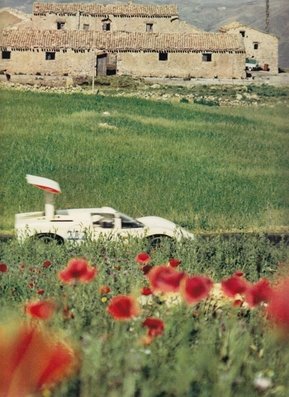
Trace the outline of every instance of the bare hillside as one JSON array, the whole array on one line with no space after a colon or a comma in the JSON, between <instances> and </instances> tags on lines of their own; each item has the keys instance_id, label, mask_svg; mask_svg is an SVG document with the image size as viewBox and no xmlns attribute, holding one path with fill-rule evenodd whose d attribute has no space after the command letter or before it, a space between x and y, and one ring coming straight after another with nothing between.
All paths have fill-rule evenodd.
<instances>
[{"instance_id":1,"label":"bare hillside","mask_svg":"<svg viewBox=\"0 0 289 397\"><path fill-rule=\"evenodd\" d=\"M174 0L178 5L181 18L197 26L209 31L214 31L224 24L236 20L261 30L265 32L265 23L266 15L265 0L245 0L241 1L231 0ZM275 34L280 40L280 53L279 62L281 67L289 67L289 0L270 0L270 33ZM157 2L162 4L162 1Z\"/></svg>"}]
</instances>

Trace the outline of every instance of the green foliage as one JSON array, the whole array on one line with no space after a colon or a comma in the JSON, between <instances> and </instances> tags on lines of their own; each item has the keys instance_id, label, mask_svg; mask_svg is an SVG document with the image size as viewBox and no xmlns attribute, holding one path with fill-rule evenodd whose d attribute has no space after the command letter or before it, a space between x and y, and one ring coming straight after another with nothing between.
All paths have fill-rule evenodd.
<instances>
[{"instance_id":1,"label":"green foliage","mask_svg":"<svg viewBox=\"0 0 289 397\"><path fill-rule=\"evenodd\" d=\"M63 192L57 199L57 208L93 207L109 205L133 216L159 215L181 224L194 231L229 229L272 229L282 226L288 226L288 127L286 121L287 107L259 107L257 112L252 108L221 108L182 103L172 103L135 98L94 95L1 91L1 144L2 150L0 179L2 190L1 205L3 209L0 230L12 231L15 213L40 210L44 207L42 193L26 184L25 174L35 174L58 180Z\"/></svg>"},{"instance_id":2,"label":"green foliage","mask_svg":"<svg viewBox=\"0 0 289 397\"><path fill-rule=\"evenodd\" d=\"M142 86L142 80L140 79L136 79L132 77L127 75L122 75L124 76L108 76L110 77L103 76L99 76L95 78L95 86L108 86L112 88L118 88L133 89L133 90L138 88Z\"/></svg>"},{"instance_id":3,"label":"green foliage","mask_svg":"<svg viewBox=\"0 0 289 397\"><path fill-rule=\"evenodd\" d=\"M181 98L180 101L180 103L189 103L189 100L186 98Z\"/></svg>"},{"instance_id":4,"label":"green foliage","mask_svg":"<svg viewBox=\"0 0 289 397\"><path fill-rule=\"evenodd\" d=\"M212 106L219 106L219 102L215 100L211 100L201 97L199 97L194 99L194 103L201 105Z\"/></svg>"},{"instance_id":5,"label":"green foliage","mask_svg":"<svg viewBox=\"0 0 289 397\"><path fill-rule=\"evenodd\" d=\"M263 84L261 85L249 85L247 89L247 91L251 93L255 93L260 96L263 97L279 97L288 98L289 94L288 89L285 88L287 87L282 88L276 87L269 85Z\"/></svg>"}]
</instances>

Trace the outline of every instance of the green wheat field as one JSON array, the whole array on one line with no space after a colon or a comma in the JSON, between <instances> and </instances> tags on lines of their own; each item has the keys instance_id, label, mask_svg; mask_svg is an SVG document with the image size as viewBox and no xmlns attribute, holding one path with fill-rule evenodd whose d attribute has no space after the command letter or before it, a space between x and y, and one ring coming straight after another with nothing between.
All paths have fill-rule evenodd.
<instances>
[{"instance_id":1,"label":"green wheat field","mask_svg":"<svg viewBox=\"0 0 289 397\"><path fill-rule=\"evenodd\" d=\"M25 174L33 174L54 179L59 182L63 193L57 200L57 208L66 208L111 206L132 216L156 215L165 217L182 225L193 231L244 230L275 230L289 225L289 173L288 98L283 96L279 105L231 107L204 106L191 103L172 103L134 98L97 95L39 93L2 90L1 95L1 204L3 211L1 218L0 231L13 231L14 213L43 209L42 193L26 185Z\"/></svg>"}]
</instances>

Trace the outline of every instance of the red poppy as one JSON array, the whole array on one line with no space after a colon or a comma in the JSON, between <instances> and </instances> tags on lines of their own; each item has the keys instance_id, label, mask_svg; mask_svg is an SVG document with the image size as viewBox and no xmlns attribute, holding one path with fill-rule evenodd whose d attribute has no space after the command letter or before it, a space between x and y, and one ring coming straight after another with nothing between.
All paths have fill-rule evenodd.
<instances>
[{"instance_id":1,"label":"red poppy","mask_svg":"<svg viewBox=\"0 0 289 397\"><path fill-rule=\"evenodd\" d=\"M223 293L229 297L233 297L237 294L244 294L246 291L249 285L249 283L241 276L235 274L229 278L222 281L221 284L222 289Z\"/></svg>"},{"instance_id":2,"label":"red poppy","mask_svg":"<svg viewBox=\"0 0 289 397\"><path fill-rule=\"evenodd\" d=\"M250 285L249 284L245 294L245 299L249 306L254 307L261 303L262 302L268 302L271 296L272 290L272 289L268 280L266 279L260 279L259 281L254 284Z\"/></svg>"},{"instance_id":3,"label":"red poppy","mask_svg":"<svg viewBox=\"0 0 289 397\"><path fill-rule=\"evenodd\" d=\"M52 262L48 260L45 260L43 263L43 268L50 268L48 267L52 266Z\"/></svg>"},{"instance_id":4,"label":"red poppy","mask_svg":"<svg viewBox=\"0 0 289 397\"><path fill-rule=\"evenodd\" d=\"M38 296L39 295L43 295L45 291L44 289L40 289L38 290L37 291Z\"/></svg>"},{"instance_id":5,"label":"red poppy","mask_svg":"<svg viewBox=\"0 0 289 397\"><path fill-rule=\"evenodd\" d=\"M241 277L244 276L244 272L243 272L239 270L235 272L234 275L235 276Z\"/></svg>"},{"instance_id":6,"label":"red poppy","mask_svg":"<svg viewBox=\"0 0 289 397\"><path fill-rule=\"evenodd\" d=\"M244 301L241 299L235 299L233 302L233 306L235 307L239 307L243 306Z\"/></svg>"},{"instance_id":7,"label":"red poppy","mask_svg":"<svg viewBox=\"0 0 289 397\"><path fill-rule=\"evenodd\" d=\"M171 258L168 263L169 265L170 266L174 268L179 266L181 264L181 260L175 258Z\"/></svg>"},{"instance_id":8,"label":"red poppy","mask_svg":"<svg viewBox=\"0 0 289 397\"><path fill-rule=\"evenodd\" d=\"M80 281L87 282L88 282L92 281L95 277L97 273L97 271L95 267L93 267L89 266L87 269L86 273L81 279L80 277Z\"/></svg>"},{"instance_id":9,"label":"red poppy","mask_svg":"<svg viewBox=\"0 0 289 397\"><path fill-rule=\"evenodd\" d=\"M267 307L267 311L269 319L283 330L289 334L289 308L288 301L289 281L289 277L288 277L281 280L272 290L269 302Z\"/></svg>"},{"instance_id":10,"label":"red poppy","mask_svg":"<svg viewBox=\"0 0 289 397\"><path fill-rule=\"evenodd\" d=\"M32 302L28 303L25 307L25 312L31 316L31 317L44 320L51 318L54 312L55 306L55 304L51 301L35 301L37 302Z\"/></svg>"},{"instance_id":11,"label":"red poppy","mask_svg":"<svg viewBox=\"0 0 289 397\"><path fill-rule=\"evenodd\" d=\"M140 310L137 302L134 297L127 295L119 295L112 298L107 308L108 313L116 320L128 320L136 316L140 313Z\"/></svg>"},{"instance_id":12,"label":"red poppy","mask_svg":"<svg viewBox=\"0 0 289 397\"><path fill-rule=\"evenodd\" d=\"M108 294L111 290L107 285L102 285L99 289L99 293L102 295Z\"/></svg>"},{"instance_id":13,"label":"red poppy","mask_svg":"<svg viewBox=\"0 0 289 397\"><path fill-rule=\"evenodd\" d=\"M207 297L210 292L210 291L213 286L213 281L209 278L202 276L194 276L192 277L185 277L182 283L181 288L182 295L185 301L189 304L197 303L198 302L203 299Z\"/></svg>"},{"instance_id":14,"label":"red poppy","mask_svg":"<svg viewBox=\"0 0 289 397\"><path fill-rule=\"evenodd\" d=\"M74 319L74 314L67 305L63 308L63 317L65 320Z\"/></svg>"},{"instance_id":15,"label":"red poppy","mask_svg":"<svg viewBox=\"0 0 289 397\"><path fill-rule=\"evenodd\" d=\"M148 328L148 336L151 337L159 336L159 335L163 334L164 330L164 322L161 320L157 318L152 317L148 317L142 324L143 326Z\"/></svg>"},{"instance_id":16,"label":"red poppy","mask_svg":"<svg viewBox=\"0 0 289 397\"><path fill-rule=\"evenodd\" d=\"M139 253L135 258L135 261L140 264L148 264L151 260L151 258L149 254L145 252L143 252Z\"/></svg>"},{"instance_id":17,"label":"red poppy","mask_svg":"<svg viewBox=\"0 0 289 397\"><path fill-rule=\"evenodd\" d=\"M50 388L61 381L69 375L76 369L78 362L76 355L71 347L51 334L38 327L34 327L24 324L18 324L14 326L4 326L0 327L0 365L1 369L0 374L0 395L7 397L26 397L35 393L39 393L45 388Z\"/></svg>"},{"instance_id":18,"label":"red poppy","mask_svg":"<svg viewBox=\"0 0 289 397\"><path fill-rule=\"evenodd\" d=\"M8 271L8 266L4 263L0 263L0 274L1 272L4 273Z\"/></svg>"},{"instance_id":19,"label":"red poppy","mask_svg":"<svg viewBox=\"0 0 289 397\"><path fill-rule=\"evenodd\" d=\"M162 292L179 292L180 283L184 277L186 273L176 271L174 268L161 265L162 266L157 266L151 269L147 276L150 282L153 291Z\"/></svg>"},{"instance_id":20,"label":"red poppy","mask_svg":"<svg viewBox=\"0 0 289 397\"><path fill-rule=\"evenodd\" d=\"M65 269L58 273L60 280L66 283L73 283L78 281L81 282L88 282L92 281L95 277L97 273L97 271L95 267L90 266L87 260L82 258L72 258L68 263Z\"/></svg>"},{"instance_id":21,"label":"red poppy","mask_svg":"<svg viewBox=\"0 0 289 397\"><path fill-rule=\"evenodd\" d=\"M153 293L151 289L152 288L147 287L143 287L141 290L141 294L145 296L151 295Z\"/></svg>"},{"instance_id":22,"label":"red poppy","mask_svg":"<svg viewBox=\"0 0 289 397\"><path fill-rule=\"evenodd\" d=\"M145 276L146 275L147 275L153 267L152 265L146 264L148 265L143 265L141 268L141 269Z\"/></svg>"}]
</instances>

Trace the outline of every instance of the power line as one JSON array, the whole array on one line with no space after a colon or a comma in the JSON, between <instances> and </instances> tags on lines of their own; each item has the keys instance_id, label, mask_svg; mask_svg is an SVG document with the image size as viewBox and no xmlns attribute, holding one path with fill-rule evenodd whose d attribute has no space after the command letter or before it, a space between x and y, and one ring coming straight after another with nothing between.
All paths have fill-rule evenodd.
<instances>
[{"instance_id":1,"label":"power line","mask_svg":"<svg viewBox=\"0 0 289 397\"><path fill-rule=\"evenodd\" d=\"M266 33L269 33L270 27L269 28L270 22L270 13L269 0L266 0L266 12L265 29Z\"/></svg>"}]
</instances>

